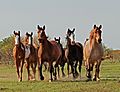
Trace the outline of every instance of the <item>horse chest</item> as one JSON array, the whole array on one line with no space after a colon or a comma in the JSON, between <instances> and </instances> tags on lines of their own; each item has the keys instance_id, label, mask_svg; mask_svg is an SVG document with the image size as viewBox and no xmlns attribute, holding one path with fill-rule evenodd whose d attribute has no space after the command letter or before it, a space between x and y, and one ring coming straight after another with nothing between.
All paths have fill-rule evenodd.
<instances>
[{"instance_id":1,"label":"horse chest","mask_svg":"<svg viewBox=\"0 0 120 92\"><path fill-rule=\"evenodd\" d=\"M90 58L93 60L97 60L102 58L103 54L103 51L101 47L99 46L97 47L92 49L90 54Z\"/></svg>"}]
</instances>

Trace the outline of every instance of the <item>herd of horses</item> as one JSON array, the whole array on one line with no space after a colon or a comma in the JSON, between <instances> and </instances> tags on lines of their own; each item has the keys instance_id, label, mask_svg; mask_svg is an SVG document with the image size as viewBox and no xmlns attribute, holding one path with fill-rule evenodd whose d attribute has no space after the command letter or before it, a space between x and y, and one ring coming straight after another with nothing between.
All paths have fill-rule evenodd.
<instances>
[{"instance_id":1,"label":"herd of horses","mask_svg":"<svg viewBox=\"0 0 120 92\"><path fill-rule=\"evenodd\" d=\"M14 62L16 66L17 71L18 81L22 81L22 77L23 69L24 64L26 64L26 67L28 75L28 80L34 80L36 79L35 74L36 76L36 68L38 65L38 71L40 80L44 80L43 72L42 68L43 64L47 62L49 66L50 77L49 81L57 80L57 77L60 77L59 68L60 66L61 68L63 78L65 76L64 69L65 63L67 63L67 67L68 75L69 78L69 74L72 73L73 78L81 77L81 71L82 63L84 62L86 69L86 75L88 79L87 78L88 82L90 80L99 81L99 75L101 60L103 56L102 38L101 37L102 29L101 31L102 25L98 26L94 25L90 33L89 37L85 42L83 46L81 43L75 41L75 28L67 30L66 39L66 48L63 48L63 47L60 41L60 37L58 38L54 38L54 40L48 40L48 38L46 35L45 30L45 26L41 27L38 24L37 29L37 37L39 45L40 46L36 46L33 41L33 35L32 31L31 33L26 32L24 42L24 44L22 43L20 35L20 31L16 32L17 31L14 31L15 41L15 45L13 49ZM93 68L95 65L95 72L93 76L92 74ZM30 73L30 68L31 68L33 73ZM79 70L79 74L78 72L77 70Z\"/></svg>"}]
</instances>

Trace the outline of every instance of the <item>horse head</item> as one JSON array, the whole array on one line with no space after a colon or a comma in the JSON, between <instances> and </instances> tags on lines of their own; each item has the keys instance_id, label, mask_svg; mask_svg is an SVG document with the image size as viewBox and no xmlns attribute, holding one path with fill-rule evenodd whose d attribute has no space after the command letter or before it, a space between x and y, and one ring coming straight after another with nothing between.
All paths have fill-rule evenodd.
<instances>
[{"instance_id":1,"label":"horse head","mask_svg":"<svg viewBox=\"0 0 120 92\"><path fill-rule=\"evenodd\" d=\"M45 25L42 27L41 28L38 24L37 28L38 30L37 29L38 36L38 40L41 44L42 43L46 40L47 40L48 37L46 36L45 31Z\"/></svg>"},{"instance_id":2,"label":"horse head","mask_svg":"<svg viewBox=\"0 0 120 92\"><path fill-rule=\"evenodd\" d=\"M21 44L20 43L20 31L16 32L14 30L15 41L15 45Z\"/></svg>"},{"instance_id":3,"label":"horse head","mask_svg":"<svg viewBox=\"0 0 120 92\"><path fill-rule=\"evenodd\" d=\"M102 29L101 31L102 25L99 26L99 27L95 25L94 26L91 32L90 33L90 37L88 37L92 40L93 38L97 43L101 43L102 39L101 37Z\"/></svg>"},{"instance_id":4,"label":"horse head","mask_svg":"<svg viewBox=\"0 0 120 92\"><path fill-rule=\"evenodd\" d=\"M33 32L30 33L26 32L25 41L26 44L32 44L32 42L33 36L32 38Z\"/></svg>"},{"instance_id":5,"label":"horse head","mask_svg":"<svg viewBox=\"0 0 120 92\"><path fill-rule=\"evenodd\" d=\"M60 43L60 37L58 38L54 37L54 39L59 45Z\"/></svg>"},{"instance_id":6,"label":"horse head","mask_svg":"<svg viewBox=\"0 0 120 92\"><path fill-rule=\"evenodd\" d=\"M72 29L74 30L70 30L68 27L67 35L66 40L67 38L67 44L70 45L74 45L75 43L75 33L74 35L75 28Z\"/></svg>"}]
</instances>

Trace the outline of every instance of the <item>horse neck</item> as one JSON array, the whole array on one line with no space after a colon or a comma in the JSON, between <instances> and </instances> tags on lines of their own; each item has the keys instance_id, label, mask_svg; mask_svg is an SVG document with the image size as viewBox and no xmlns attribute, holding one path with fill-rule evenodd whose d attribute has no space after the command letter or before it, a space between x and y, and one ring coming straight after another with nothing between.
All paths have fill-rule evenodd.
<instances>
[{"instance_id":1,"label":"horse neck","mask_svg":"<svg viewBox=\"0 0 120 92\"><path fill-rule=\"evenodd\" d=\"M33 45L33 39L34 38L30 37L31 41L30 44Z\"/></svg>"},{"instance_id":2,"label":"horse neck","mask_svg":"<svg viewBox=\"0 0 120 92\"><path fill-rule=\"evenodd\" d=\"M39 50L40 48L42 52L48 52L49 49L52 49L52 45L48 40L44 40L44 43L40 43L40 45Z\"/></svg>"},{"instance_id":3,"label":"horse neck","mask_svg":"<svg viewBox=\"0 0 120 92\"><path fill-rule=\"evenodd\" d=\"M90 38L90 48L93 49L94 49L94 48L99 46L99 43L97 43L96 39L92 38L91 40Z\"/></svg>"}]
</instances>

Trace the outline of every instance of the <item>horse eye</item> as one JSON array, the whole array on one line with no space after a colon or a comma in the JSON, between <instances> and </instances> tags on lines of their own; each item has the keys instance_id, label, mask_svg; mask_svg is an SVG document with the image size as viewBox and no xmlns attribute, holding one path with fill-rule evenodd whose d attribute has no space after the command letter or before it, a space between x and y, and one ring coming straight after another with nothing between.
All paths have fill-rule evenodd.
<instances>
[{"instance_id":1,"label":"horse eye","mask_svg":"<svg viewBox=\"0 0 120 92\"><path fill-rule=\"evenodd\" d=\"M94 32L97 33L97 31Z\"/></svg>"}]
</instances>

